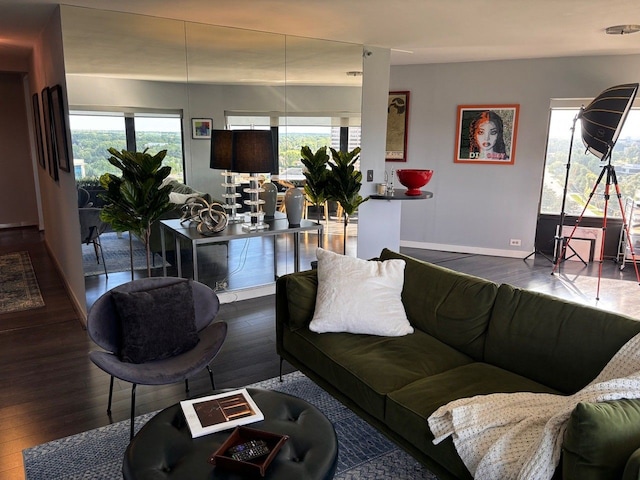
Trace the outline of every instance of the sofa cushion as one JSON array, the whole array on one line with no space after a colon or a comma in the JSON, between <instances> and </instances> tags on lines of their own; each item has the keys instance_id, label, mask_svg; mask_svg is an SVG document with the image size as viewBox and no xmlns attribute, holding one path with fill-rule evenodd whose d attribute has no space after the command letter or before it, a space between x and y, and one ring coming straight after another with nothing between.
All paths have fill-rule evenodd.
<instances>
[{"instance_id":1,"label":"sofa cushion","mask_svg":"<svg viewBox=\"0 0 640 480\"><path fill-rule=\"evenodd\" d=\"M410 442L439 462L459 478L470 478L470 474L457 454L451 438L449 438L437 445L432 444L434 438L428 426L427 419L438 408L453 400L492 393L525 391L547 393L559 393L554 390L506 370L482 362L475 362L444 371L438 374L422 378L388 394L386 407L385 422L393 430L399 432Z\"/></svg>"},{"instance_id":2,"label":"sofa cushion","mask_svg":"<svg viewBox=\"0 0 640 480\"><path fill-rule=\"evenodd\" d=\"M507 285L501 285L499 290L486 339L485 361L532 379L565 393L574 393L595 378L617 351L640 330L640 322L617 314L567 301L548 295L520 289Z\"/></svg>"},{"instance_id":3,"label":"sofa cushion","mask_svg":"<svg viewBox=\"0 0 640 480\"><path fill-rule=\"evenodd\" d=\"M318 283L314 314L309 326L310 330L317 333L344 332L355 334L367 334L385 336L401 336L413 333L413 327L409 324L401 298L401 294L404 281L404 270L405 264L404 260L370 261L338 254L318 247L317 251L318 265Z\"/></svg>"},{"instance_id":4,"label":"sofa cushion","mask_svg":"<svg viewBox=\"0 0 640 480\"><path fill-rule=\"evenodd\" d=\"M622 478L627 460L640 445L640 401L636 400L623 399L599 403L579 403L573 411L566 428L563 446L563 475L567 478L578 478L582 480L616 480Z\"/></svg>"},{"instance_id":5,"label":"sofa cushion","mask_svg":"<svg viewBox=\"0 0 640 480\"><path fill-rule=\"evenodd\" d=\"M408 319L413 326L430 334L447 344L463 352L477 360L482 360L484 349L484 339L490 316L499 286L493 282L414 259L404 255L385 249L381 253L380 260L397 259L405 259L405 280L402 293L402 299Z\"/></svg>"},{"instance_id":6,"label":"sofa cushion","mask_svg":"<svg viewBox=\"0 0 640 480\"><path fill-rule=\"evenodd\" d=\"M123 362L142 363L171 357L192 349L199 341L195 320L195 313L191 283L186 280L173 284L142 291L120 291L117 287L111 291L111 296L119 316L122 336L119 355Z\"/></svg>"},{"instance_id":7,"label":"sofa cushion","mask_svg":"<svg viewBox=\"0 0 640 480\"><path fill-rule=\"evenodd\" d=\"M470 363L472 359L425 333L418 331L411 335L399 337L386 337L340 333L317 334L306 329L300 329L293 332L285 329L283 333L283 342L285 350L338 389L372 415L380 419L384 417L385 395L414 382L421 378L439 373L458 366Z\"/></svg>"},{"instance_id":8,"label":"sofa cushion","mask_svg":"<svg viewBox=\"0 0 640 480\"><path fill-rule=\"evenodd\" d=\"M312 318L315 308L316 297L318 282L316 269L284 276L287 299L289 329L296 330L308 326Z\"/></svg>"}]
</instances>

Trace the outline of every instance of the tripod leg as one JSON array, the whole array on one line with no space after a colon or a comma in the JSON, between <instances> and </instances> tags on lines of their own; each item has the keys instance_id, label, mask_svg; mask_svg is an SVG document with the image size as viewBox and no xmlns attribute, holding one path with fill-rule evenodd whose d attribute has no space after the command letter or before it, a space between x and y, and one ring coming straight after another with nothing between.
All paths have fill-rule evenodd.
<instances>
[{"instance_id":1,"label":"tripod leg","mask_svg":"<svg viewBox=\"0 0 640 480\"><path fill-rule=\"evenodd\" d=\"M623 226L627 239L631 239L630 234L628 223L625 212L622 202L622 197L615 172L613 169L613 177L616 193L621 214L623 222ZM635 270L637 282L640 284L640 275L636 260L635 251L634 246L632 241L628 244L630 251L633 265Z\"/></svg>"},{"instance_id":2,"label":"tripod leg","mask_svg":"<svg viewBox=\"0 0 640 480\"><path fill-rule=\"evenodd\" d=\"M608 206L610 195L610 187L612 179L612 174L611 174L613 167L610 165L608 165L604 168L607 168L607 179L605 187L604 200L605 200L604 207L602 227L602 234L599 264L598 273L597 290L596 295L596 300L599 300L599 295L601 280L602 271L604 259L604 251L606 235Z\"/></svg>"},{"instance_id":3,"label":"tripod leg","mask_svg":"<svg viewBox=\"0 0 640 480\"><path fill-rule=\"evenodd\" d=\"M574 235L600 183L606 171L608 170L606 165L604 166L589 196L581 213L576 221L571 233L566 242L562 242L561 251L560 255L557 256L555 264L552 270L551 275L553 275L558 268L560 264L566 253L567 247ZM581 259L586 266L586 263L581 257ZM562 239L562 234L558 236ZM563 227L560 225L560 229ZM574 252L576 251L572 249ZM556 247L559 248L560 246Z\"/></svg>"}]
</instances>

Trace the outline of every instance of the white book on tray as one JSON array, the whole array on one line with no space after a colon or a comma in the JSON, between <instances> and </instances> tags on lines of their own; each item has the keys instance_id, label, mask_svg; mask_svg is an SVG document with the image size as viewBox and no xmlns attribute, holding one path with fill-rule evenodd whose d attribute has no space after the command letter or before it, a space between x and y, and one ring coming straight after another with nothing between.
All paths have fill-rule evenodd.
<instances>
[{"instance_id":1,"label":"white book on tray","mask_svg":"<svg viewBox=\"0 0 640 480\"><path fill-rule=\"evenodd\" d=\"M180 402L185 417L193 438L194 438L263 420L264 416L245 388L223 393L184 401Z\"/></svg>"}]
</instances>

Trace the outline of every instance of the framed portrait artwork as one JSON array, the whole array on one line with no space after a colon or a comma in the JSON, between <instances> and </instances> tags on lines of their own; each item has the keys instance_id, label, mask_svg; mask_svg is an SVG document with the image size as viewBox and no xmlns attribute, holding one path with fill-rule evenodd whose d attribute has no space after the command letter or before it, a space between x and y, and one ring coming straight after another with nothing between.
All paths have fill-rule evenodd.
<instances>
[{"instance_id":1,"label":"framed portrait artwork","mask_svg":"<svg viewBox=\"0 0 640 480\"><path fill-rule=\"evenodd\" d=\"M66 117L64 109L62 89L60 85L56 85L50 89L52 132L55 139L55 155L57 159L58 167L66 172L70 172L70 158L67 137L67 126Z\"/></svg>"},{"instance_id":2,"label":"framed portrait artwork","mask_svg":"<svg viewBox=\"0 0 640 480\"><path fill-rule=\"evenodd\" d=\"M515 160L519 105L514 104L506 105L464 105L458 106L457 117L456 145L454 163L499 164L513 165Z\"/></svg>"},{"instance_id":3,"label":"framed portrait artwork","mask_svg":"<svg viewBox=\"0 0 640 480\"><path fill-rule=\"evenodd\" d=\"M212 118L192 118L192 139L211 139L212 123Z\"/></svg>"},{"instance_id":4,"label":"framed portrait artwork","mask_svg":"<svg viewBox=\"0 0 640 480\"><path fill-rule=\"evenodd\" d=\"M388 110L386 140L386 150L385 161L407 162L407 145L410 91L397 91L395 92L389 92L388 103Z\"/></svg>"}]
</instances>

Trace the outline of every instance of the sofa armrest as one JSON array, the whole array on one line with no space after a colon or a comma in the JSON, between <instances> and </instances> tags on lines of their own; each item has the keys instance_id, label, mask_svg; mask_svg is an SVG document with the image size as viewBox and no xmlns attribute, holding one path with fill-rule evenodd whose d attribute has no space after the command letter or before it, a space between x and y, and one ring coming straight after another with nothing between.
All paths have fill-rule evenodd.
<instances>
[{"instance_id":1,"label":"sofa armrest","mask_svg":"<svg viewBox=\"0 0 640 480\"><path fill-rule=\"evenodd\" d=\"M639 448L633 452L627 461L623 474L622 480L640 480L640 448Z\"/></svg>"},{"instance_id":2,"label":"sofa armrest","mask_svg":"<svg viewBox=\"0 0 640 480\"><path fill-rule=\"evenodd\" d=\"M562 469L564 480L611 480L623 478L623 472L629 469L630 478L637 478L640 465L640 455L637 450L640 446L640 400L622 399L597 403L580 402L571 414L564 436ZM629 459L635 455L639 457L635 459Z\"/></svg>"},{"instance_id":3,"label":"sofa armrest","mask_svg":"<svg viewBox=\"0 0 640 480\"><path fill-rule=\"evenodd\" d=\"M283 329L295 330L308 325L312 318L315 308L315 303L317 287L317 270L307 271L289 274L279 277L276 283L276 325L277 345L278 353L280 353L283 333Z\"/></svg>"}]
</instances>

